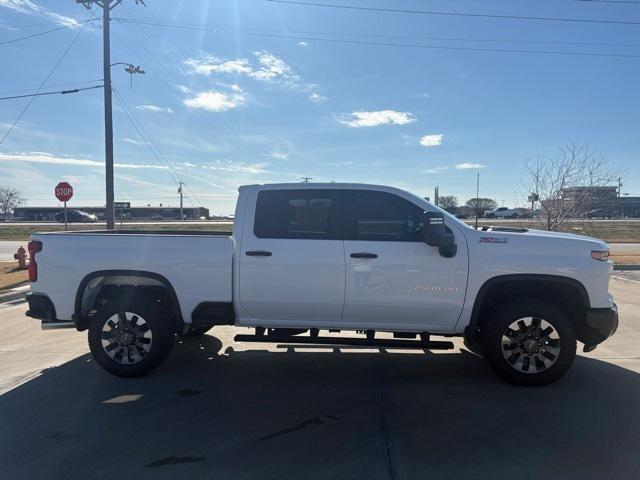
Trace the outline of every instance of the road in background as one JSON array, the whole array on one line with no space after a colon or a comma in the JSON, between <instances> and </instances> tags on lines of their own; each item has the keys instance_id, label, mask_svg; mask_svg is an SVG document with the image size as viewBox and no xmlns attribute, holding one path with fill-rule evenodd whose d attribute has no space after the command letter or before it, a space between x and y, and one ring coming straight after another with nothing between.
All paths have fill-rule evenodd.
<instances>
[{"instance_id":1,"label":"road in background","mask_svg":"<svg viewBox=\"0 0 640 480\"><path fill-rule=\"evenodd\" d=\"M101 370L87 353L86 334L69 330L41 331L37 321L24 317L25 303L0 308L0 448L0 467L3 477L48 479L131 478L143 479L184 478L362 478L373 479L446 478L515 478L524 476L528 478L632 478L640 469L640 417L636 411L640 400L640 284L613 279L612 290L620 307L621 323L618 333L590 354L580 354L570 372L557 383L540 389L509 386L498 379L481 359L467 352L457 338L454 351L408 353L341 348L335 352L315 347L278 348L269 344L236 344L230 339L242 329L218 327L204 337L177 343L171 358L150 376L136 379L119 379Z\"/></svg>"}]
</instances>

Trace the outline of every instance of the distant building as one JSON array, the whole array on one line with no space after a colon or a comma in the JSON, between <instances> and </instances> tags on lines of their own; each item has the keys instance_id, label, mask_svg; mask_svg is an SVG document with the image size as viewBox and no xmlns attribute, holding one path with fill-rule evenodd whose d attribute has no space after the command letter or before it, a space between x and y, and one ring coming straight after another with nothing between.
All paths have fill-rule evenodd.
<instances>
[{"instance_id":1,"label":"distant building","mask_svg":"<svg viewBox=\"0 0 640 480\"><path fill-rule=\"evenodd\" d=\"M117 222L121 219L134 221L153 220L176 220L180 219L180 211L179 207L164 207L147 206L143 207L133 207L120 209L116 209L115 214ZM63 207L15 207L13 216L15 220L28 221L55 221L55 215L59 212L63 211ZM183 214L186 220L197 220L203 217L209 219L209 210L204 207L183 207ZM104 219L106 207L84 206L67 207L70 209L84 211L91 214L95 214L99 219Z\"/></svg>"},{"instance_id":2,"label":"distant building","mask_svg":"<svg viewBox=\"0 0 640 480\"><path fill-rule=\"evenodd\" d=\"M623 196L618 199L619 203L619 210L623 218L640 218L640 197Z\"/></svg>"},{"instance_id":3,"label":"distant building","mask_svg":"<svg viewBox=\"0 0 640 480\"><path fill-rule=\"evenodd\" d=\"M564 207L570 209L574 209L581 212L588 212L594 210L600 210L609 215L614 215L616 210L618 190L616 186L587 186L583 187L572 187L562 190L563 196Z\"/></svg>"}]
</instances>

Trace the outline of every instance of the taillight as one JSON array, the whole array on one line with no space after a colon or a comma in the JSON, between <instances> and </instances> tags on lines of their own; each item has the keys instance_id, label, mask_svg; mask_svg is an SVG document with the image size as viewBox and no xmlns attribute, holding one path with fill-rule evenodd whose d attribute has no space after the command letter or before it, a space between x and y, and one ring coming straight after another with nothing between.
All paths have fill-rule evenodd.
<instances>
[{"instance_id":1,"label":"taillight","mask_svg":"<svg viewBox=\"0 0 640 480\"><path fill-rule=\"evenodd\" d=\"M37 272L36 253L42 251L42 241L33 240L28 243L29 259L28 269L29 281L32 282L37 282Z\"/></svg>"},{"instance_id":2,"label":"taillight","mask_svg":"<svg viewBox=\"0 0 640 480\"><path fill-rule=\"evenodd\" d=\"M591 257L596 260L601 261L607 261L609 258L609 251L604 250L606 251L591 251Z\"/></svg>"}]
</instances>

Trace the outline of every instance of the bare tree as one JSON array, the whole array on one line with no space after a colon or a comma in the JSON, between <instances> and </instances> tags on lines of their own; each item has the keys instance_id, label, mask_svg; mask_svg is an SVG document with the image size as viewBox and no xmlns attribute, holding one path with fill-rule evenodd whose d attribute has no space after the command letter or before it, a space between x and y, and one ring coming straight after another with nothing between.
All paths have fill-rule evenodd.
<instances>
[{"instance_id":1,"label":"bare tree","mask_svg":"<svg viewBox=\"0 0 640 480\"><path fill-rule=\"evenodd\" d=\"M24 199L20 191L14 187L4 186L0 186L0 211L2 211L5 220L9 218L9 216L15 207L19 206L20 204L24 203Z\"/></svg>"},{"instance_id":2,"label":"bare tree","mask_svg":"<svg viewBox=\"0 0 640 480\"><path fill-rule=\"evenodd\" d=\"M540 154L535 161L525 160L525 167L529 176L528 191L540 201L541 216L545 219L547 230L557 230L568 218L585 218L589 211L599 207L611 212L615 209L616 195L615 187L610 186L620 174L604 157L587 146L568 143L562 147L556 156L550 158Z\"/></svg>"},{"instance_id":3,"label":"bare tree","mask_svg":"<svg viewBox=\"0 0 640 480\"><path fill-rule=\"evenodd\" d=\"M457 209L458 205L458 200L456 196L450 195L439 196L438 206L450 213L454 213Z\"/></svg>"},{"instance_id":4,"label":"bare tree","mask_svg":"<svg viewBox=\"0 0 640 480\"><path fill-rule=\"evenodd\" d=\"M493 209L497 207L497 202L492 199L479 197L481 198L472 198L466 201L466 206L470 207L473 211L475 216L482 217L485 211Z\"/></svg>"}]
</instances>

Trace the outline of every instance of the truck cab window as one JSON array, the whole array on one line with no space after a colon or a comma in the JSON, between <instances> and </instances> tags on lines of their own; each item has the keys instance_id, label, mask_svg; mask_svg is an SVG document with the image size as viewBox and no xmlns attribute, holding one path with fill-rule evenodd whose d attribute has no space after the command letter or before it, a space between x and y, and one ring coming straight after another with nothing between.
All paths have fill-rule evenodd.
<instances>
[{"instance_id":1,"label":"truck cab window","mask_svg":"<svg viewBox=\"0 0 640 480\"><path fill-rule=\"evenodd\" d=\"M347 220L345 228L345 239L353 240L412 242L422 242L423 218L423 210L409 201L395 195L383 192L369 191L364 190L360 191L353 190L347 193Z\"/></svg>"},{"instance_id":2,"label":"truck cab window","mask_svg":"<svg viewBox=\"0 0 640 480\"><path fill-rule=\"evenodd\" d=\"M311 239L341 239L340 225L337 205L339 192L331 190L293 190L261 191L258 195L254 225L254 234L260 238Z\"/></svg>"}]
</instances>

